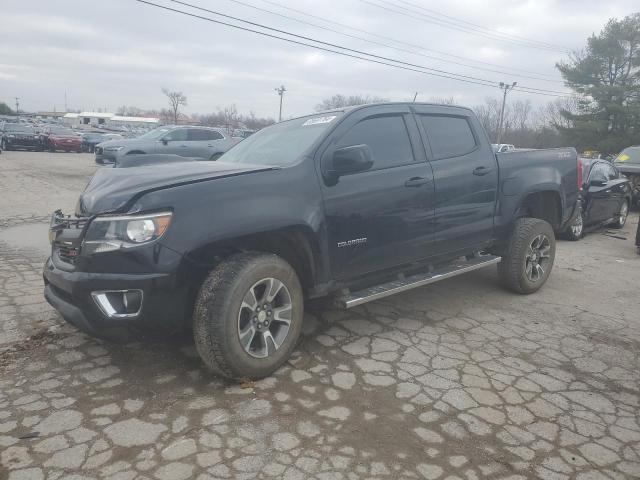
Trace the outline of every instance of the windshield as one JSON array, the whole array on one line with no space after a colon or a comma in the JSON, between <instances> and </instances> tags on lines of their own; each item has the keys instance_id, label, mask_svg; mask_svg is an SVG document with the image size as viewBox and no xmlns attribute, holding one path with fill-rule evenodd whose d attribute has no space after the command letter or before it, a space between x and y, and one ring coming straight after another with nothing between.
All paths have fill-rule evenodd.
<instances>
[{"instance_id":1,"label":"windshield","mask_svg":"<svg viewBox=\"0 0 640 480\"><path fill-rule=\"evenodd\" d=\"M629 147L625 149L615 158L614 163L629 163L640 164L640 146L635 146L633 147Z\"/></svg>"},{"instance_id":2,"label":"windshield","mask_svg":"<svg viewBox=\"0 0 640 480\"><path fill-rule=\"evenodd\" d=\"M139 138L141 139L156 140L158 139L171 130L171 127L161 127L152 130L138 137Z\"/></svg>"},{"instance_id":3,"label":"windshield","mask_svg":"<svg viewBox=\"0 0 640 480\"><path fill-rule=\"evenodd\" d=\"M51 127L49 130L50 133L56 135L70 135L74 136L76 135L72 130L62 127Z\"/></svg>"},{"instance_id":4,"label":"windshield","mask_svg":"<svg viewBox=\"0 0 640 480\"><path fill-rule=\"evenodd\" d=\"M7 132L32 132L33 130L31 126L24 125L18 124L5 124L4 127L4 131Z\"/></svg>"},{"instance_id":5,"label":"windshield","mask_svg":"<svg viewBox=\"0 0 640 480\"><path fill-rule=\"evenodd\" d=\"M337 118L343 112L333 112L328 114L300 118L279 123L256 132L235 146L222 156L219 161L224 162L279 166L289 166L298 161L309 148L322 134L331 125L335 124Z\"/></svg>"}]
</instances>

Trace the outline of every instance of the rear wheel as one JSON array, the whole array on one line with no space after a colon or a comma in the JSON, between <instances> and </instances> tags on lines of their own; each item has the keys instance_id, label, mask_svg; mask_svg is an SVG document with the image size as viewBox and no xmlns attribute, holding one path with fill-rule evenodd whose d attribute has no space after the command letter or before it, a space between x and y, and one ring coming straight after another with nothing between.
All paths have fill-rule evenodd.
<instances>
[{"instance_id":1,"label":"rear wheel","mask_svg":"<svg viewBox=\"0 0 640 480\"><path fill-rule=\"evenodd\" d=\"M618 229L620 229L624 227L628 218L629 206L628 200L624 199L622 203L615 222L611 224L611 227Z\"/></svg>"},{"instance_id":2,"label":"rear wheel","mask_svg":"<svg viewBox=\"0 0 640 480\"><path fill-rule=\"evenodd\" d=\"M194 313L194 337L197 350L203 361L215 373L231 379L257 379L270 375L287 360L295 346L301 330L303 317L303 294L297 275L293 268L281 258L273 254L243 253L228 258L215 268L202 285L197 298Z\"/></svg>"},{"instance_id":3,"label":"rear wheel","mask_svg":"<svg viewBox=\"0 0 640 480\"><path fill-rule=\"evenodd\" d=\"M534 218L521 218L516 221L506 252L498 266L498 271L502 284L507 288L518 293L525 294L533 293L542 287L550 274L555 259L555 237L551 225L546 221Z\"/></svg>"}]
</instances>

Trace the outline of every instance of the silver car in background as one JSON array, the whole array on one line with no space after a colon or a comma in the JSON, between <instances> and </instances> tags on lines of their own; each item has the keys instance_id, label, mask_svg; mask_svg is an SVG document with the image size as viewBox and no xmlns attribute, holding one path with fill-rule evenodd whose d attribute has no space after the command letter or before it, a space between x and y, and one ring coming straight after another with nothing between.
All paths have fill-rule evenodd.
<instances>
[{"instance_id":1,"label":"silver car in background","mask_svg":"<svg viewBox=\"0 0 640 480\"><path fill-rule=\"evenodd\" d=\"M117 163L119 158L128 155L155 154L171 154L186 157L200 158L207 160L215 160L237 143L238 139L230 138L224 131L215 128L200 126L163 126L150 131L137 138L107 141L95 146L95 162L100 165Z\"/></svg>"}]
</instances>

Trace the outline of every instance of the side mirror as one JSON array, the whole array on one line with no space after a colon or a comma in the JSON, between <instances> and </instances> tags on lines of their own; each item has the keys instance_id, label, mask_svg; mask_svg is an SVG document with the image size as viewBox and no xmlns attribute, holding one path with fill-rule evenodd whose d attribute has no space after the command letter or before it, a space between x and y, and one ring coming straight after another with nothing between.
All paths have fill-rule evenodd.
<instances>
[{"instance_id":1,"label":"side mirror","mask_svg":"<svg viewBox=\"0 0 640 480\"><path fill-rule=\"evenodd\" d=\"M166 146L168 143L168 139L164 138L162 140L161 138L161 142L164 143L162 144Z\"/></svg>"},{"instance_id":2,"label":"side mirror","mask_svg":"<svg viewBox=\"0 0 640 480\"><path fill-rule=\"evenodd\" d=\"M370 169L374 163L371 149L366 145L355 145L338 149L334 151L333 155L326 171L329 175L335 178L346 175L362 172Z\"/></svg>"},{"instance_id":3,"label":"side mirror","mask_svg":"<svg viewBox=\"0 0 640 480\"><path fill-rule=\"evenodd\" d=\"M589 186L598 187L606 186L607 182L601 179L591 179L589 185Z\"/></svg>"}]
</instances>

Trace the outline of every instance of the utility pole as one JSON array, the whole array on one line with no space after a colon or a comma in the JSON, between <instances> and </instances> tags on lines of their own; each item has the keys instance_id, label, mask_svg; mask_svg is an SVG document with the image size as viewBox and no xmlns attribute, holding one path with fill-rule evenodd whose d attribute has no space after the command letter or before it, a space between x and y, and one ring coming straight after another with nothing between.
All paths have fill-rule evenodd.
<instances>
[{"instance_id":1,"label":"utility pole","mask_svg":"<svg viewBox=\"0 0 640 480\"><path fill-rule=\"evenodd\" d=\"M280 87L275 89L275 90L280 97L279 116L279 120L277 121L281 122L282 118L282 112L283 96L286 89L283 84Z\"/></svg>"},{"instance_id":2,"label":"utility pole","mask_svg":"<svg viewBox=\"0 0 640 480\"><path fill-rule=\"evenodd\" d=\"M19 122L19 97L14 97L15 101L16 109L16 114L17 118L16 120L18 124Z\"/></svg>"},{"instance_id":3,"label":"utility pole","mask_svg":"<svg viewBox=\"0 0 640 480\"><path fill-rule=\"evenodd\" d=\"M64 94L64 100L65 108L65 112L68 112L67 97L67 93L65 89Z\"/></svg>"},{"instance_id":4,"label":"utility pole","mask_svg":"<svg viewBox=\"0 0 640 480\"><path fill-rule=\"evenodd\" d=\"M502 130L504 117L504 113L507 93L514 88L517 84L517 82L514 82L510 85L503 82L499 82L499 87L503 92L503 97L500 115L499 125L497 137L497 143L500 144L502 136Z\"/></svg>"}]
</instances>

